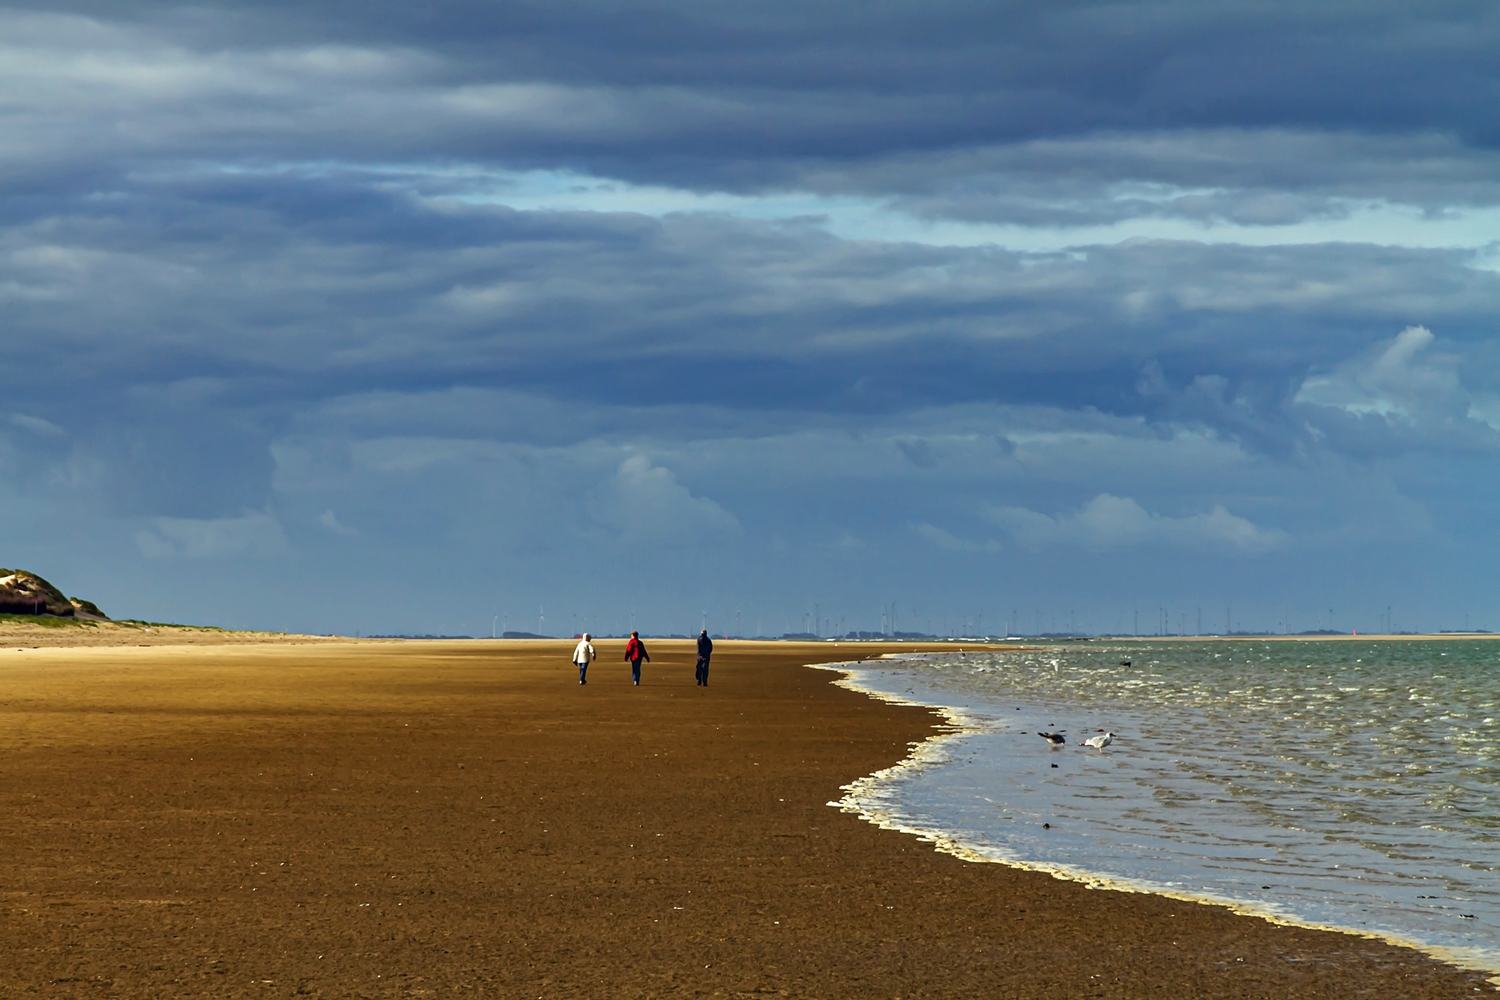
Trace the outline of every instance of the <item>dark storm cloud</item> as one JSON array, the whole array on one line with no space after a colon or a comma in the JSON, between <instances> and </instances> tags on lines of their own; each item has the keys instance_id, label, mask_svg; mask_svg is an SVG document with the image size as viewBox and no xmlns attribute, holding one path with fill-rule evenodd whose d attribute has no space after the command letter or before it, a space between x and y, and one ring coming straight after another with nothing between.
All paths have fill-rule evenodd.
<instances>
[{"instance_id":1,"label":"dark storm cloud","mask_svg":"<svg viewBox=\"0 0 1500 1000\"><path fill-rule=\"evenodd\" d=\"M129 21L208 49L235 40L257 47L339 41L373 47L410 47L443 53L451 79L569 81L629 89L648 85L728 92L868 94L878 100L910 95L962 97L970 134L995 134L985 99L1025 98L1030 116L1006 108L1005 133L1052 134L1111 124L1136 128L1176 124L1406 125L1461 130L1487 120L1469 98L1495 79L1491 54L1500 22L1489 3L1318 3L1290 7L1252 3L1051 3L922 3L887 2L822 4L614 3L261 4L63 3L38 8Z\"/></svg>"},{"instance_id":2,"label":"dark storm cloud","mask_svg":"<svg viewBox=\"0 0 1500 1000\"><path fill-rule=\"evenodd\" d=\"M1345 213L1337 199L1396 199L1428 207L1496 201L1493 104L1500 19L1492 5L1248 4L861 4L857 5L579 4L234 5L74 4L7 18L8 78L27 95L7 108L0 169L28 184L77 183L155 160L421 162L477 162L510 167L570 168L635 181L742 190L799 188L900 197L914 210L943 216L1070 223L1155 214L1269 223ZM1164 197L1119 184L1172 186Z\"/></svg>"}]
</instances>

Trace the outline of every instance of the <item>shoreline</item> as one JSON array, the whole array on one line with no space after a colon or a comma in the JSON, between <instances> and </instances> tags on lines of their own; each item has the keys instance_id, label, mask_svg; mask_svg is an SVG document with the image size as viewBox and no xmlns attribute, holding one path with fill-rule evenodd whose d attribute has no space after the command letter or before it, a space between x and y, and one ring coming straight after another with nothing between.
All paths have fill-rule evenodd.
<instances>
[{"instance_id":1,"label":"shoreline","mask_svg":"<svg viewBox=\"0 0 1500 1000\"><path fill-rule=\"evenodd\" d=\"M893 808L889 786L909 771L937 767L954 758L949 744L961 745L965 738L990 731L962 707L927 701L863 685L857 673L899 660L898 656L868 663L810 664L811 668L840 673L839 686L878 701L930 710L943 720L942 730L915 747L903 761L845 785L842 798L829 804L885 830L913 836L937 850L974 864L995 864L1022 871L1038 873L1091 888L1158 896L1187 903L1223 908L1239 916L1266 921L1271 924L1348 935L1420 952L1436 961L1485 976L1492 985L1500 986L1500 967L1491 956L1478 956L1390 933L1381 933L1333 923L1323 923L1280 912L1273 906L1202 892L1175 891L1166 886L1058 863L1007 857L971 846L941 827L931 826Z\"/></svg>"},{"instance_id":2,"label":"shoreline","mask_svg":"<svg viewBox=\"0 0 1500 1000\"><path fill-rule=\"evenodd\" d=\"M351 636L241 630L176 623L0 615L0 652L9 647L35 648L100 646L231 645L281 643L468 643L513 646L577 641L566 637L523 638L419 636ZM909 652L955 652L978 648L1018 649L1086 643L1259 642L1444 641L1500 640L1500 632L1451 632L1447 633L1392 633L1299 635L1272 634L1226 635L1219 634L1158 636L1114 635L980 637L913 639L860 639L832 638L813 640L770 638L742 639L719 638L714 641L788 648L841 649L854 651L855 656L869 656L868 649L890 650L894 655ZM623 637L603 637L602 642L624 642ZM656 637L655 642L691 641Z\"/></svg>"},{"instance_id":3,"label":"shoreline","mask_svg":"<svg viewBox=\"0 0 1500 1000\"><path fill-rule=\"evenodd\" d=\"M1186 635L1103 637L1091 638L1091 641L1146 642L1219 641L1223 642L1238 641L1303 641L1314 642L1335 641L1456 641L1500 639L1500 633L1484 632L1462 632L1458 633L1387 633L1316 635L1281 634L1259 635Z\"/></svg>"},{"instance_id":4,"label":"shoreline","mask_svg":"<svg viewBox=\"0 0 1500 1000\"><path fill-rule=\"evenodd\" d=\"M1423 1000L1495 992L1485 979L1410 950L1340 933L1279 926L1212 906L1087 886L997 864L972 864L828 806L843 786L904 760L942 721L929 709L888 704L834 685L829 673L806 664L913 650L911 644L717 643L710 689L692 684L692 643L654 641L641 688L631 686L618 639L596 643L602 657L582 687L566 662L573 643L418 640L59 649L0 660L0 799L10 819L0 837L0 989L65 996L398 996L472 990L500 996L977 996L1037 999L1340 996L1355 986L1398 1000Z\"/></svg>"}]
</instances>

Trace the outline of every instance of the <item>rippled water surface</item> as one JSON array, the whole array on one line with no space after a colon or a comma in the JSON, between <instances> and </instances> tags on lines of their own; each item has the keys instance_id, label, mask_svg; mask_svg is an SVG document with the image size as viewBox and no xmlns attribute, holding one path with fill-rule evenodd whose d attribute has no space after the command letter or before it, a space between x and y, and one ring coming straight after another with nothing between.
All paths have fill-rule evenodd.
<instances>
[{"instance_id":1,"label":"rippled water surface","mask_svg":"<svg viewBox=\"0 0 1500 1000\"><path fill-rule=\"evenodd\" d=\"M924 832L976 855L1181 895L1231 902L1251 911L1408 941L1445 957L1500 973L1500 666L1500 640L1348 641L1089 642L1052 648L921 658L860 671L853 681L861 688L958 709L969 733L943 745L926 764L904 768L853 790L852 804L886 823ZM1077 744L1100 729L1116 733L1116 743L1101 752ZM1036 732L1065 730L1069 743L1055 749Z\"/></svg>"}]
</instances>

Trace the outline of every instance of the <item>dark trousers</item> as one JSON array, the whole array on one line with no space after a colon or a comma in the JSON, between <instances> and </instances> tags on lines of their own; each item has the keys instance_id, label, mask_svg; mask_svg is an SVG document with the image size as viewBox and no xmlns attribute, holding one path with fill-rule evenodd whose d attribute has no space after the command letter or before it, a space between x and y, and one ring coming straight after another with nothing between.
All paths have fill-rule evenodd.
<instances>
[{"instance_id":1,"label":"dark trousers","mask_svg":"<svg viewBox=\"0 0 1500 1000\"><path fill-rule=\"evenodd\" d=\"M586 674L588 667L588 662L582 662L578 664L579 670L579 684L586 684Z\"/></svg>"},{"instance_id":2,"label":"dark trousers","mask_svg":"<svg viewBox=\"0 0 1500 1000\"><path fill-rule=\"evenodd\" d=\"M641 665L642 661L640 658L631 660L632 672L633 684L639 684L641 675Z\"/></svg>"},{"instance_id":3,"label":"dark trousers","mask_svg":"<svg viewBox=\"0 0 1500 1000\"><path fill-rule=\"evenodd\" d=\"M695 678L698 685L707 686L710 661L710 657L704 657L700 656L697 661L695 673Z\"/></svg>"}]
</instances>

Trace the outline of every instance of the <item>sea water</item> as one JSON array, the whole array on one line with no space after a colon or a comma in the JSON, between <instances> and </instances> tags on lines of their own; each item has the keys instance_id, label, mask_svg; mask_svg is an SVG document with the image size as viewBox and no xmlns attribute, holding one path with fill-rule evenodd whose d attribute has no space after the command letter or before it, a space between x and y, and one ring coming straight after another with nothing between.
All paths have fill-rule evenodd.
<instances>
[{"instance_id":1,"label":"sea water","mask_svg":"<svg viewBox=\"0 0 1500 1000\"><path fill-rule=\"evenodd\" d=\"M1411 945L1462 966L1500 972L1500 640L1344 640L1091 641L1049 647L933 655L848 665L848 685L875 695L945 709L950 733L917 747L907 762L849 786L838 805L882 825L919 834L962 856L1041 870L1095 884L1221 903L1272 919L1357 932ZM1078 741L1112 730L1115 742L1100 752ZM1056 748L1037 733L1064 731L1068 743Z\"/></svg>"}]
</instances>

